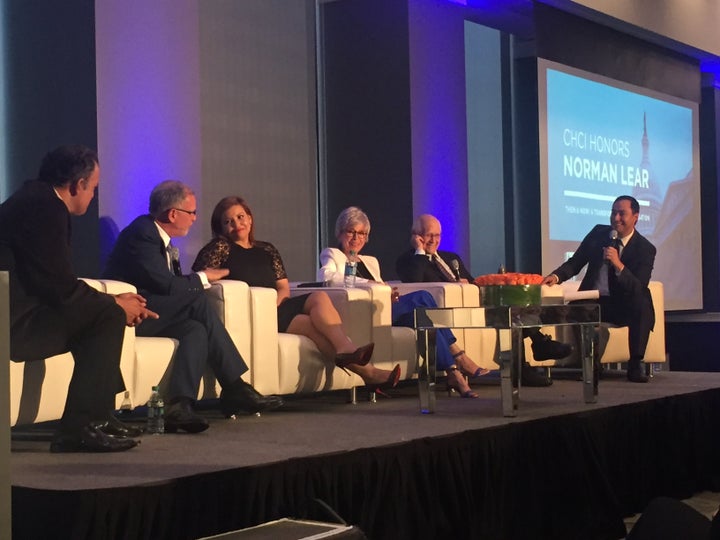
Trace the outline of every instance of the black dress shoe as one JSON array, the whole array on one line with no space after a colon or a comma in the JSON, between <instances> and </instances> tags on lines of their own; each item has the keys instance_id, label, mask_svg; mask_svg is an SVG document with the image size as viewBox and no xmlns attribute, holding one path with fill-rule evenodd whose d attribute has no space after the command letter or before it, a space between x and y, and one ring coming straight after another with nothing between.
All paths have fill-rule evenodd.
<instances>
[{"instance_id":1,"label":"black dress shoe","mask_svg":"<svg viewBox=\"0 0 720 540\"><path fill-rule=\"evenodd\" d=\"M552 359L561 359L570 355L572 351L572 347L568 344L553 340L547 335L538 332L538 337L533 340L531 347L533 352L533 356L536 361L540 361Z\"/></svg>"},{"instance_id":2,"label":"black dress shoe","mask_svg":"<svg viewBox=\"0 0 720 540\"><path fill-rule=\"evenodd\" d=\"M239 379L227 387L222 390L220 397L220 405L221 411L226 417L230 417L241 411L247 412L252 414L274 409L283 406L283 400L278 396L264 396L258 392L250 385Z\"/></svg>"},{"instance_id":3,"label":"black dress shoe","mask_svg":"<svg viewBox=\"0 0 720 540\"><path fill-rule=\"evenodd\" d=\"M144 430L140 427L132 426L122 422L113 416L111 415L107 421L102 423L96 424L97 427L106 434L117 437L126 437L133 438L143 436Z\"/></svg>"},{"instance_id":4,"label":"black dress shoe","mask_svg":"<svg viewBox=\"0 0 720 540\"><path fill-rule=\"evenodd\" d=\"M524 363L522 368L521 377L521 385L529 387L544 387L551 386L553 383L552 379L539 373L532 367L528 364Z\"/></svg>"},{"instance_id":5,"label":"black dress shoe","mask_svg":"<svg viewBox=\"0 0 720 540\"><path fill-rule=\"evenodd\" d=\"M187 399L182 399L174 403L169 406L165 415L164 424L164 431L167 433L175 433L179 431L184 431L188 433L198 433L207 430L209 425L206 419L196 413Z\"/></svg>"},{"instance_id":6,"label":"black dress shoe","mask_svg":"<svg viewBox=\"0 0 720 540\"><path fill-rule=\"evenodd\" d=\"M645 375L643 367L631 367L633 368L628 368L627 373L627 378L630 382L639 383L645 383L649 382L649 378Z\"/></svg>"},{"instance_id":7,"label":"black dress shoe","mask_svg":"<svg viewBox=\"0 0 720 540\"><path fill-rule=\"evenodd\" d=\"M105 433L101 430L98 424L89 424L81 429L79 433L71 434L65 433L61 433L55 436L50 446L50 452L55 453L84 452L118 452L128 450L138 445L138 441L129 438L112 436Z\"/></svg>"}]
</instances>

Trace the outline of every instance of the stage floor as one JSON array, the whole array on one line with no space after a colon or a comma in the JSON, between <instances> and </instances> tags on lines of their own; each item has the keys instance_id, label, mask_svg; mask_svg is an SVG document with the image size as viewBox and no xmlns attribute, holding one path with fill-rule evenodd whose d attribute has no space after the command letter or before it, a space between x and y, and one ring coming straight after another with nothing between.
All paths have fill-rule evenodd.
<instances>
[{"instance_id":1,"label":"stage floor","mask_svg":"<svg viewBox=\"0 0 720 540\"><path fill-rule=\"evenodd\" d=\"M416 387L411 383L392 391L393 399L379 397L376 403L365 402L366 394L359 392L359 402L353 405L346 402L347 393L335 393L302 398L291 398L282 409L258 416L242 416L234 420L224 419L214 410L202 410L212 425L206 432L194 435L181 434L145 435L138 447L128 452L109 454L50 454L48 440L12 440L11 479L13 486L41 490L86 490L155 485L181 478L226 470L283 462L312 456L335 455L345 452L403 444L409 441L440 437L516 423L535 421L720 388L720 373L660 372L647 384L634 384L626 381L622 372L611 372L601 379L597 404L585 404L582 399L582 384L574 380L556 380L550 388L522 388L517 418L502 417L499 384L489 379L473 386L480 395L480 399L461 399L456 395L449 397L438 384L436 413L429 415L420 414Z\"/></svg>"}]
</instances>

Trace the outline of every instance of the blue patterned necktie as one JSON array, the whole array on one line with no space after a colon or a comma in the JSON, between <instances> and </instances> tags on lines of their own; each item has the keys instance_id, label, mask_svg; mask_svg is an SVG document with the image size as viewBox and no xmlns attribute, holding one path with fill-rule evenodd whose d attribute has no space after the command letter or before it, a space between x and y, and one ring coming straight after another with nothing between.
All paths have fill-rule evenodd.
<instances>
[{"instance_id":1,"label":"blue patterned necktie","mask_svg":"<svg viewBox=\"0 0 720 540\"><path fill-rule=\"evenodd\" d=\"M178 248L174 246L170 243L167 247L168 257L169 257L170 265L169 269L174 275L178 276L182 275L179 258L179 252Z\"/></svg>"}]
</instances>

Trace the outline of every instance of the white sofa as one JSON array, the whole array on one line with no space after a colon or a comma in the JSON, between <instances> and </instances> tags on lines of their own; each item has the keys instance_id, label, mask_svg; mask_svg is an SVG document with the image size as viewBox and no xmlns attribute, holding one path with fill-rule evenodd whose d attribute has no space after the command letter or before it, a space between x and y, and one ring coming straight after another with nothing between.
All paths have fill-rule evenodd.
<instances>
[{"instance_id":1,"label":"white sofa","mask_svg":"<svg viewBox=\"0 0 720 540\"><path fill-rule=\"evenodd\" d=\"M649 338L644 360L646 364L666 363L665 332L664 294L663 282L658 281L649 281L649 287L655 314L655 324ZM609 323L601 323L601 339L607 339L607 344L600 359L600 364L618 364L626 362L629 358L628 337L628 328L616 326ZM579 281L568 281L561 284L564 294L572 293L577 291L580 283ZM566 331L565 335L568 339L572 339Z\"/></svg>"},{"instance_id":2,"label":"white sofa","mask_svg":"<svg viewBox=\"0 0 720 540\"><path fill-rule=\"evenodd\" d=\"M417 366L416 335L414 329L405 327L392 327L392 286L380 283L363 283L356 286L369 292L372 312L371 333L371 339L375 344L375 351L373 357L373 363L377 366L384 369L392 369L395 364L400 364L402 372L401 378L405 380L415 377Z\"/></svg>"},{"instance_id":3,"label":"white sofa","mask_svg":"<svg viewBox=\"0 0 720 540\"><path fill-rule=\"evenodd\" d=\"M216 283L206 292L233 340L249 366L245 379L263 394L301 394L328 390L351 389L364 384L360 376L346 373L324 359L313 342L306 337L277 332L276 293L274 289L251 287L240 281L223 280ZM339 287L324 287L320 289L330 295L353 342L359 345L372 341L376 344L372 362L380 368L389 369L400 362L404 380L416 375L417 355L414 329L391 326L391 287L398 287L401 293L422 289L430 291L440 307L475 307L479 305L479 291L474 285L446 283L393 284L363 284L351 289ZM22 424L57 419L61 416L73 367L72 356L68 353L36 362L11 362L11 424ZM133 328L127 328L123 346L121 369L133 406L145 404L153 385L160 384L162 392L177 344L174 339L137 337ZM456 333L460 345L481 365L494 368L495 332L490 329L460 331ZM106 280L85 280L97 289L112 294L136 291L130 284ZM207 374L198 394L198 398L217 397L219 388L215 378ZM296 295L311 292L316 289L292 287L291 294ZM119 394L116 401L119 408L123 395Z\"/></svg>"},{"instance_id":4,"label":"white sofa","mask_svg":"<svg viewBox=\"0 0 720 540\"><path fill-rule=\"evenodd\" d=\"M307 337L278 332L276 306L277 292L272 288L249 287L243 282L221 279L208 291L224 324L235 342L248 346L247 354L241 347L241 352L250 368L249 381L260 392L266 394L302 394L330 390L352 389L363 384L361 377L336 368L334 364L325 360L313 342ZM404 328L405 339L397 342L391 337L394 332L389 323L390 287L378 286L347 289L341 287L305 288L291 287L291 294L295 296L321 290L328 294L339 313L350 338L359 346L372 341L376 344L372 362L378 367L388 369L398 362L402 362L403 376L414 373L415 351L414 331ZM242 309L245 290L248 296L247 310Z\"/></svg>"},{"instance_id":5,"label":"white sofa","mask_svg":"<svg viewBox=\"0 0 720 540\"><path fill-rule=\"evenodd\" d=\"M333 363L326 362L313 342L306 337L277 332L276 293L274 289L250 287L244 282L224 280L216 283L206 292L238 349L248 364L249 372L243 377L263 394L290 394L354 388L364 383L359 376L336 369ZM371 289L322 288L328 293L339 312L353 341L359 345L375 340L376 346L373 362L379 367L389 369L397 362L403 362L403 376L411 376L415 370L415 348L414 331L405 328L395 329L390 327L390 287L378 286ZM10 413L12 425L55 420L61 417L74 364L70 352L41 361L27 362L10 362ZM148 400L152 386L159 384L163 392L178 342L169 338L137 337L133 328L126 328L121 360L121 371L133 406L142 405ZM136 291L133 286L118 281L85 279L87 283L99 290L112 294ZM220 391L214 376L206 374L200 387L198 398L216 397ZM302 294L311 290L298 288L292 294ZM123 394L118 394L116 406L121 406ZM403 334L403 339L393 339L393 334Z\"/></svg>"},{"instance_id":6,"label":"white sofa","mask_svg":"<svg viewBox=\"0 0 720 540\"><path fill-rule=\"evenodd\" d=\"M215 283L208 291L229 333L239 348L250 369L245 379L263 394L288 394L307 393L328 390L350 389L362 384L362 379L355 374L348 374L325 361L314 343L307 337L277 332L277 291L271 288L250 287L242 281L222 280ZM372 335L371 324L371 306L369 292L359 289L326 288L327 292L344 321L353 321L348 326L349 333L354 342L360 344L368 343ZM311 289L292 290L292 294L303 294ZM247 295L247 302L242 301Z\"/></svg>"},{"instance_id":7,"label":"white sofa","mask_svg":"<svg viewBox=\"0 0 720 540\"><path fill-rule=\"evenodd\" d=\"M480 305L479 288L471 284L447 283L406 283L390 282L391 286L397 287L401 294L418 290L426 290L432 294L439 307L475 307ZM494 369L498 367L494 360L496 345L496 337L494 329L454 331L460 346L465 349L477 364L483 367ZM649 287L653 300L656 321L654 330L651 332L645 357L646 364L666 362L664 302L663 284L658 281L650 281ZM601 326L607 331L609 338L600 362L606 364L626 362L629 357L627 327L618 327L604 322ZM542 304L555 304L564 303L567 294L577 291L580 281L568 281L560 285L541 287ZM530 339L524 339L525 357L532 366L551 367L557 365L557 360L536 361L533 356ZM567 329L556 329L550 325L541 330L552 337L566 341L574 341L574 335ZM501 350L506 350L509 344L502 341Z\"/></svg>"},{"instance_id":8,"label":"white sofa","mask_svg":"<svg viewBox=\"0 0 720 540\"><path fill-rule=\"evenodd\" d=\"M399 292L403 294L420 290L427 290L433 297L438 307L445 308L466 307L471 308L480 306L480 290L475 284L442 282L410 283L391 282L392 287L397 287ZM494 359L497 342L497 332L493 329L481 329L476 329L453 330L458 346L462 348L476 364L484 368L495 370L499 368ZM501 345L503 349L509 348L509 336L506 332L501 335Z\"/></svg>"},{"instance_id":9,"label":"white sofa","mask_svg":"<svg viewBox=\"0 0 720 540\"><path fill-rule=\"evenodd\" d=\"M26 424L59 419L64 409L68 387L74 366L71 353L65 353L40 361L24 362L14 359L10 363L10 425ZM136 337L134 329L127 327L125 333L120 364L120 368L133 405L143 404L147 401L152 386L158 384L170 363L177 343L169 338L148 338ZM135 288L129 284L116 281L84 279L88 284L99 290L111 294L127 292L135 292ZM124 395L119 393L115 404L119 408Z\"/></svg>"},{"instance_id":10,"label":"white sofa","mask_svg":"<svg viewBox=\"0 0 720 540\"><path fill-rule=\"evenodd\" d=\"M438 306L442 308L461 307L479 307L481 302L479 287L473 284L441 282L419 283L405 283L393 282L389 284L397 288L401 294L421 290L427 290L433 296ZM457 339L457 343L479 366L493 370L499 367L495 361L495 355L498 337L494 329L466 329L453 331ZM543 303L563 303L564 292L561 286L542 286L541 293ZM555 360L540 362L536 362L533 357L530 340L524 339L526 357L531 364L540 366L549 365L554 365ZM510 333L502 332L500 336L501 350L507 350L510 346ZM555 337L555 330L551 327L545 327L542 332Z\"/></svg>"}]
</instances>

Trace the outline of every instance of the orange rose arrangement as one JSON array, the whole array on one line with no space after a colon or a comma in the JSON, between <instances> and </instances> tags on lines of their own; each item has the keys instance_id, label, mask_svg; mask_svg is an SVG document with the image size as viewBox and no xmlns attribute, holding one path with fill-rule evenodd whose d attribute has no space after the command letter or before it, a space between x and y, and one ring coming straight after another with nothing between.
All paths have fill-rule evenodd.
<instances>
[{"instance_id":1,"label":"orange rose arrangement","mask_svg":"<svg viewBox=\"0 0 720 540\"><path fill-rule=\"evenodd\" d=\"M473 282L480 287L480 299L482 307L501 306L522 306L539 305L541 301L541 284L544 278L540 275L509 272L493 274L479 275Z\"/></svg>"},{"instance_id":2,"label":"orange rose arrangement","mask_svg":"<svg viewBox=\"0 0 720 540\"><path fill-rule=\"evenodd\" d=\"M512 272L506 272L508 273L487 274L479 276L474 280L474 283L479 286L517 285L540 285L543 280L543 276L536 274L531 274Z\"/></svg>"}]
</instances>

